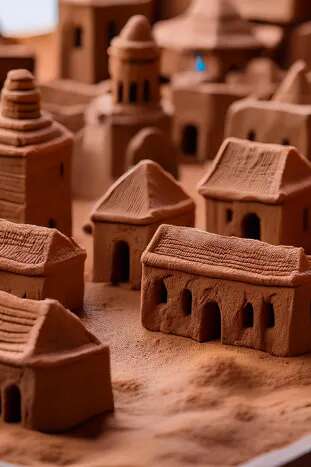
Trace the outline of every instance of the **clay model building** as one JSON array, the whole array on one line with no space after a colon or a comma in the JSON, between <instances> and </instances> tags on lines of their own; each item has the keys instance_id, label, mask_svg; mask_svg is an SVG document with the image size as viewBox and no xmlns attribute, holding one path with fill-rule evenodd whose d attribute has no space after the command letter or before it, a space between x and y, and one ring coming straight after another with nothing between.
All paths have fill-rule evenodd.
<instances>
[{"instance_id":1,"label":"clay model building","mask_svg":"<svg viewBox=\"0 0 311 467\"><path fill-rule=\"evenodd\" d=\"M291 68L273 97L272 101L261 101L254 99L250 99L233 103L228 112L227 118L225 135L257 141L265 143L272 143L296 146L300 153L307 157L311 156L311 133L310 129L311 117L311 81L303 62L297 62Z\"/></svg>"},{"instance_id":2,"label":"clay model building","mask_svg":"<svg viewBox=\"0 0 311 467\"><path fill-rule=\"evenodd\" d=\"M47 115L41 112L40 105L40 93L34 82L33 74L26 70L14 70L9 73L1 95L0 122L0 217L14 222L27 223L57 228L67 235L71 235L71 161L73 145L72 135L62 126L55 122Z\"/></svg>"},{"instance_id":3,"label":"clay model building","mask_svg":"<svg viewBox=\"0 0 311 467\"><path fill-rule=\"evenodd\" d=\"M223 77L230 69L244 66L249 59L259 54L264 45L257 39L252 25L242 18L232 0L195 0L184 14L169 20L157 23L154 28L155 35L157 42L163 50L161 70L163 75L170 76L179 71L195 68L196 57L201 57L205 62L207 68L213 67L217 68L219 77Z\"/></svg>"},{"instance_id":4,"label":"clay model building","mask_svg":"<svg viewBox=\"0 0 311 467\"><path fill-rule=\"evenodd\" d=\"M205 200L206 224L206 231L222 234L261 240L275 245L279 244L301 246L309 253L311 248L311 164L292 147L287 146L257 143L231 138L224 142L212 166L200 184L199 191Z\"/></svg>"},{"instance_id":5,"label":"clay model building","mask_svg":"<svg viewBox=\"0 0 311 467\"><path fill-rule=\"evenodd\" d=\"M141 306L142 320L144 327L152 331L161 331L195 339L200 342L219 339L225 344L249 347L279 356L293 356L311 351L310 328L305 324L310 322L311 272L309 260L302 248L275 246L259 241L222 236L185 227L162 225L158 230L142 256L143 269Z\"/></svg>"},{"instance_id":6,"label":"clay model building","mask_svg":"<svg viewBox=\"0 0 311 467\"><path fill-rule=\"evenodd\" d=\"M87 253L77 245L73 239L67 237L55 229L52 229L30 225L23 225L0 220L0 290L9 292L22 298L35 299L39 300L47 298L55 299L71 310L81 310L83 306L84 286L84 265Z\"/></svg>"},{"instance_id":7,"label":"clay model building","mask_svg":"<svg viewBox=\"0 0 311 467\"><path fill-rule=\"evenodd\" d=\"M89 333L78 318L56 301L52 300L36 301L18 298L0 291L0 369L1 415L6 423L21 423L25 428L45 432L57 432L64 431L77 425L96 415L113 410L113 397L111 384L109 348L98 341L96 337Z\"/></svg>"},{"instance_id":8,"label":"clay model building","mask_svg":"<svg viewBox=\"0 0 311 467\"><path fill-rule=\"evenodd\" d=\"M94 84L109 77L107 49L112 39L119 33L130 17L137 14L141 14L150 18L152 13L152 0L60 0L59 51L60 78L80 81L85 83Z\"/></svg>"},{"instance_id":9,"label":"clay model building","mask_svg":"<svg viewBox=\"0 0 311 467\"><path fill-rule=\"evenodd\" d=\"M159 64L159 50L154 40L149 22L145 16L137 15L130 19L119 36L113 39L109 49L110 63L110 71L112 83L112 97L105 110L105 118L104 127L106 136L105 145L103 149L106 167L110 169L111 177L115 179L127 170L126 152L131 139L141 130L148 127L157 127L169 135L170 129L170 118L162 108L160 100Z\"/></svg>"},{"instance_id":10,"label":"clay model building","mask_svg":"<svg viewBox=\"0 0 311 467\"><path fill-rule=\"evenodd\" d=\"M92 214L92 220L95 224L94 231L94 258L93 281L98 282L103 282L115 284L127 284L134 289L139 289L141 280L141 255L160 224L167 222L178 225L194 226L195 207L193 202L171 175L165 172L156 162L146 160L141 162L117 180L104 196L97 204Z\"/></svg>"},{"instance_id":11,"label":"clay model building","mask_svg":"<svg viewBox=\"0 0 311 467\"><path fill-rule=\"evenodd\" d=\"M36 62L34 51L30 48L28 46L15 43L13 40L3 37L0 32L0 89L2 88L6 79L8 72L13 69L26 69L33 73L35 70L35 60Z\"/></svg>"}]
</instances>

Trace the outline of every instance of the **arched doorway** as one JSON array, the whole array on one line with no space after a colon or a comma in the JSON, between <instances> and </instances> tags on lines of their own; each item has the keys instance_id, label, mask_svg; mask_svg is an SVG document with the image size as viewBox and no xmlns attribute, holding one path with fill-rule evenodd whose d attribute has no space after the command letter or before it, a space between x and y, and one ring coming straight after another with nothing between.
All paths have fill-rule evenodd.
<instances>
[{"instance_id":1,"label":"arched doorway","mask_svg":"<svg viewBox=\"0 0 311 467\"><path fill-rule=\"evenodd\" d=\"M182 153L187 156L191 157L195 157L197 156L198 146L198 130L196 126L192 125L187 125L183 128L182 139Z\"/></svg>"},{"instance_id":2,"label":"arched doorway","mask_svg":"<svg viewBox=\"0 0 311 467\"><path fill-rule=\"evenodd\" d=\"M125 283L129 282L130 276L130 255L129 246L127 242L124 241L120 241L115 244L113 253L112 266L111 282L114 284Z\"/></svg>"},{"instance_id":3,"label":"arched doorway","mask_svg":"<svg viewBox=\"0 0 311 467\"><path fill-rule=\"evenodd\" d=\"M218 303L214 301L210 301L205 304L202 313L201 342L202 341L218 340L221 339L221 312Z\"/></svg>"},{"instance_id":4,"label":"arched doorway","mask_svg":"<svg viewBox=\"0 0 311 467\"><path fill-rule=\"evenodd\" d=\"M22 415L21 406L21 395L19 387L15 385L12 385L5 388L3 398L3 413L4 421L10 423L20 423Z\"/></svg>"},{"instance_id":5,"label":"arched doorway","mask_svg":"<svg viewBox=\"0 0 311 467\"><path fill-rule=\"evenodd\" d=\"M260 240L261 240L261 222L259 217L254 213L250 213L244 217L242 224L242 236L245 238Z\"/></svg>"}]
</instances>

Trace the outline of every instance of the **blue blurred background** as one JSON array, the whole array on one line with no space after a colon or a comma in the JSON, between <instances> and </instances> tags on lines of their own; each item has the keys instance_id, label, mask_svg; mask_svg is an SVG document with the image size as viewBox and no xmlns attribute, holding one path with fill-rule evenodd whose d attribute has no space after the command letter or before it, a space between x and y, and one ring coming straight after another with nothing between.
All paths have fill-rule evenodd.
<instances>
[{"instance_id":1,"label":"blue blurred background","mask_svg":"<svg viewBox=\"0 0 311 467\"><path fill-rule=\"evenodd\" d=\"M54 28L57 22L57 0L0 0L0 30L3 34L10 35L20 35L45 32Z\"/></svg>"}]
</instances>

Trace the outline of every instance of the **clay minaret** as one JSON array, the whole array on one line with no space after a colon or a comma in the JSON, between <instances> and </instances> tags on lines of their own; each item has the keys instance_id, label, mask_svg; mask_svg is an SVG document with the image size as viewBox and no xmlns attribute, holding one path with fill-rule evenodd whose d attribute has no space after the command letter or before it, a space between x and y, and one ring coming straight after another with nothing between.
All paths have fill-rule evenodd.
<instances>
[{"instance_id":1,"label":"clay minaret","mask_svg":"<svg viewBox=\"0 0 311 467\"><path fill-rule=\"evenodd\" d=\"M159 50L155 42L152 34L151 27L146 17L140 15L132 17L122 31L120 35L113 40L109 49L110 63L110 72L112 80L113 104L120 111L130 111L129 106L134 111L144 106L153 107L159 107L160 103L160 88L159 81L160 59Z\"/></svg>"},{"instance_id":2,"label":"clay minaret","mask_svg":"<svg viewBox=\"0 0 311 467\"><path fill-rule=\"evenodd\" d=\"M33 74L26 70L14 70L8 73L1 96L0 121L0 217L16 222L35 224L51 227L55 227L67 234L71 234L71 161L73 142L71 134L63 127L41 112L40 99L40 93L34 82Z\"/></svg>"}]
</instances>

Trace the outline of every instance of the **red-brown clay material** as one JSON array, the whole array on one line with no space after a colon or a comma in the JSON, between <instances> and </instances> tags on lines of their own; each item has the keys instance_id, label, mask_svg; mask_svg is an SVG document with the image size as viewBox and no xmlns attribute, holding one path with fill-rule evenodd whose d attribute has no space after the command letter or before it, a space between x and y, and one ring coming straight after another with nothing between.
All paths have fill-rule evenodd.
<instances>
[{"instance_id":1,"label":"red-brown clay material","mask_svg":"<svg viewBox=\"0 0 311 467\"><path fill-rule=\"evenodd\" d=\"M236 4L240 7L242 14L246 17L251 20L273 23L286 24L296 23L310 19L311 19L310 4L308 0L283 0L276 2L272 2L269 0L236 0Z\"/></svg>"},{"instance_id":2,"label":"red-brown clay material","mask_svg":"<svg viewBox=\"0 0 311 467\"><path fill-rule=\"evenodd\" d=\"M57 432L70 429L92 417L113 409L113 398L111 385L109 348L101 343L90 333L85 328L79 319L67 310L58 302L53 300L35 301L18 298L0 291L0 378L1 400L3 411L2 415L5 422L12 423L21 422L24 427L43 432Z\"/></svg>"},{"instance_id":3,"label":"red-brown clay material","mask_svg":"<svg viewBox=\"0 0 311 467\"><path fill-rule=\"evenodd\" d=\"M152 161L145 160L141 162L116 181L96 206L92 214L92 219L95 225L94 230L94 261L93 278L95 282L125 283L136 289L140 288L141 276L141 270L140 257L159 225L164 222L180 225L194 226L194 208L193 202L171 175L164 171L159 165Z\"/></svg>"}]
</instances>

